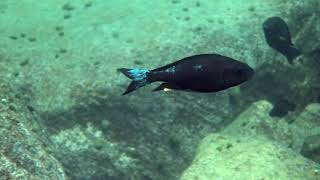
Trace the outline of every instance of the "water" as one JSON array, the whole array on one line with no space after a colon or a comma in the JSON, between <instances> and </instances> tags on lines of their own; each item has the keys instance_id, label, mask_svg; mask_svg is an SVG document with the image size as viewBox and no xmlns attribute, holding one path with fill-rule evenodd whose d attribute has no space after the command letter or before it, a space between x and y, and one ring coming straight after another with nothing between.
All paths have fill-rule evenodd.
<instances>
[{"instance_id":1,"label":"water","mask_svg":"<svg viewBox=\"0 0 320 180\"><path fill-rule=\"evenodd\" d=\"M26 0L1 0L0 5L0 125L0 179L130 179L136 180L159 179L308 179L320 179L317 166L319 162L319 122L320 116L319 69L320 6L317 0L297 1L251 1L167 0L160 1L126 0L85 0L81 1L51 0L42 1ZM121 96L130 80L118 73L116 68L157 68L185 57L203 53L218 53L247 63L257 72L253 79L239 86L215 93L206 94L176 91L162 92L150 92L157 84L148 85L127 96ZM290 66L286 58L266 43L261 24L270 16L281 16L287 23L294 43L303 53Z\"/></svg>"}]
</instances>

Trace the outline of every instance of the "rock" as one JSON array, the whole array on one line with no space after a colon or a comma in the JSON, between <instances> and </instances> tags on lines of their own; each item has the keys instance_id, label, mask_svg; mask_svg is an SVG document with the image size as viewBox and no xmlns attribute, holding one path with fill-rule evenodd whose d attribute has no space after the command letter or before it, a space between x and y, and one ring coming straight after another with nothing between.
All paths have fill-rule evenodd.
<instances>
[{"instance_id":1,"label":"rock","mask_svg":"<svg viewBox=\"0 0 320 180\"><path fill-rule=\"evenodd\" d=\"M228 104L217 105L228 100L225 93L208 97L201 97L201 94L193 94L198 97L196 102L193 101L194 98L187 98L182 94L177 93L173 94L153 95L153 98L142 98L138 96L114 96L111 98L95 98L100 103L94 104L90 104L84 107L76 107L67 111L49 114L46 124L51 130L52 149L57 159L64 165L67 175L76 179L80 177L87 179L100 179L104 177L119 179L124 179L128 175L136 174L135 179L175 179L187 166L193 158L195 150L195 145L207 134L213 131L216 126L215 120L222 121L225 118L232 115L228 110ZM121 154L133 160L131 165L127 167L118 162ZM203 99L211 99L212 103L200 103ZM101 148L96 148L95 142L102 142ZM216 108L207 109L208 105L212 106L213 104L217 104ZM101 132L98 137L92 136L93 132ZM226 96L223 101L217 100L221 98ZM188 103L188 110L184 109ZM137 106L137 104L143 104L143 106ZM81 169L80 173L74 173ZM219 115L213 117L214 113ZM110 148L110 144L115 145ZM98 153L100 158L96 158ZM76 142L82 142L77 145ZM175 103L171 103L173 99ZM165 103L157 103L165 101ZM225 114L224 118L221 114ZM93 130L88 131L88 128Z\"/></svg>"},{"instance_id":2,"label":"rock","mask_svg":"<svg viewBox=\"0 0 320 180\"><path fill-rule=\"evenodd\" d=\"M309 104L305 109L296 119L292 124L292 126L296 126L302 133L303 134L308 135L312 132L311 130L317 127L320 127L320 121L319 123L320 115L320 104L316 103L312 103L314 104Z\"/></svg>"},{"instance_id":3,"label":"rock","mask_svg":"<svg viewBox=\"0 0 320 180\"><path fill-rule=\"evenodd\" d=\"M320 121L319 123L320 115L320 104L318 104L314 103L307 106L305 109L296 119L290 126L290 128L294 133L295 136L294 140L293 149L294 149L300 152L304 156L315 161L316 162L320 162L320 158L319 154L320 150Z\"/></svg>"},{"instance_id":4,"label":"rock","mask_svg":"<svg viewBox=\"0 0 320 180\"><path fill-rule=\"evenodd\" d=\"M120 146L104 138L102 132L94 127L89 123L85 129L79 126L60 131L58 134L51 136L52 143L56 146L53 150L55 155L65 167L67 175L72 179L127 179L129 176L134 178L134 172L130 171L137 168L136 160L121 150ZM74 169L81 169L81 171L74 173ZM101 164L105 164L102 167Z\"/></svg>"},{"instance_id":5,"label":"rock","mask_svg":"<svg viewBox=\"0 0 320 180\"><path fill-rule=\"evenodd\" d=\"M305 141L306 138L311 136L320 135L320 121L319 123L320 115L320 104L318 104L314 103L307 106L304 111L300 114L290 126L291 131L294 132L296 138L295 139L294 143L293 148L299 151L304 147L301 146L308 146Z\"/></svg>"},{"instance_id":6,"label":"rock","mask_svg":"<svg viewBox=\"0 0 320 180\"><path fill-rule=\"evenodd\" d=\"M254 103L246 110L237 117L233 122L220 132L207 136L201 143L192 164L182 175L181 180L206 179L278 179L286 180L297 179L313 180L320 179L319 170L317 164L299 154L300 148L296 147L297 142L303 142L303 135L297 131L294 127L307 130L317 126L317 113L320 108L315 104L309 105L293 124L289 124L285 119L275 118L269 115L273 107L268 101L259 101ZM319 143L317 138L311 138L314 139L305 142L303 154L307 157L318 158L316 154L319 150Z\"/></svg>"},{"instance_id":7,"label":"rock","mask_svg":"<svg viewBox=\"0 0 320 180\"><path fill-rule=\"evenodd\" d=\"M302 147L301 154L304 156L318 163L320 162L320 134L316 135L310 136L306 138L305 139Z\"/></svg>"},{"instance_id":8,"label":"rock","mask_svg":"<svg viewBox=\"0 0 320 180\"><path fill-rule=\"evenodd\" d=\"M295 152L279 144L264 138L258 137L246 137L221 134L210 134L200 144L197 154L190 167L182 175L181 180L201 180L224 179L245 179L290 180L311 180L320 179L319 169L316 163L306 159Z\"/></svg>"},{"instance_id":9,"label":"rock","mask_svg":"<svg viewBox=\"0 0 320 180\"><path fill-rule=\"evenodd\" d=\"M0 179L49 179L62 180L66 179L63 168L59 162L50 154L46 150L43 143L39 140L39 136L33 132L36 128L36 123L32 114L16 96L13 89L5 82L1 81L0 84L0 158ZM43 141L45 141L43 136Z\"/></svg>"},{"instance_id":10,"label":"rock","mask_svg":"<svg viewBox=\"0 0 320 180\"><path fill-rule=\"evenodd\" d=\"M281 118L286 116L290 111L294 111L295 109L295 104L294 104L291 102L285 99L283 99L279 98L278 101L275 102L274 107L269 114L270 116L275 117L279 117Z\"/></svg>"},{"instance_id":11,"label":"rock","mask_svg":"<svg viewBox=\"0 0 320 180\"><path fill-rule=\"evenodd\" d=\"M292 4L297 4L291 9L292 13L291 12L292 20L292 27L295 27L295 30L298 31L298 32L295 38L295 43L302 51L304 54L310 53L320 48L320 44L316 37L320 37L320 26L318 22L320 21L319 15L320 11L319 12L320 5L319 1L313 0L308 0L308 3L302 2L296 2Z\"/></svg>"},{"instance_id":12,"label":"rock","mask_svg":"<svg viewBox=\"0 0 320 180\"><path fill-rule=\"evenodd\" d=\"M287 122L284 120L277 118L270 117L269 113L273 108L272 104L267 101L259 101L252 104L248 109L243 112L229 125L221 132L235 136L241 136L239 137L247 136L252 137L261 136L270 140L279 142L288 147L293 142L292 133Z\"/></svg>"}]
</instances>

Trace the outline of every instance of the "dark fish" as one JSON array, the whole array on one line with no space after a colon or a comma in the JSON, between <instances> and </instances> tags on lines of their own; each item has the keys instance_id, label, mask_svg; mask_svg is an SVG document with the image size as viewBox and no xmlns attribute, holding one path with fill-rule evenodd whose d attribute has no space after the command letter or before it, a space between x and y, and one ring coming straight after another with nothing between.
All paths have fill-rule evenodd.
<instances>
[{"instance_id":1,"label":"dark fish","mask_svg":"<svg viewBox=\"0 0 320 180\"><path fill-rule=\"evenodd\" d=\"M159 81L164 82L152 91L169 90L178 90L202 92L215 92L226 89L230 87L238 85L250 79L254 74L254 70L244 63L227 57L216 54L202 54L184 58L175 62L153 70L143 69L129 69L123 68L117 69L129 78L133 80L126 90L123 94L127 94L141 87L153 82Z\"/></svg>"},{"instance_id":2,"label":"dark fish","mask_svg":"<svg viewBox=\"0 0 320 180\"><path fill-rule=\"evenodd\" d=\"M274 103L273 104L273 108L269 113L270 116L273 117L279 117L281 118L285 116L290 112L288 111L294 111L296 109L296 105L292 102L287 99L281 98L283 97L278 97Z\"/></svg>"},{"instance_id":3,"label":"dark fish","mask_svg":"<svg viewBox=\"0 0 320 180\"><path fill-rule=\"evenodd\" d=\"M292 64L294 59L302 53L294 46L294 45L291 40L291 37L289 29L285 21L279 17L270 17L262 24L266 40L269 46L275 49L284 55L287 59L290 64Z\"/></svg>"}]
</instances>

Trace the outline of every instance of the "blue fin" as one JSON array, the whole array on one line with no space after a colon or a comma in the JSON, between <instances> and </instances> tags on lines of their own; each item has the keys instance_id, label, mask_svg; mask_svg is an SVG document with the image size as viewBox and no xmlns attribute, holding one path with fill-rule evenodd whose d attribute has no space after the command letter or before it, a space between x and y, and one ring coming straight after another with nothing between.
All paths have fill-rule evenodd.
<instances>
[{"instance_id":1,"label":"blue fin","mask_svg":"<svg viewBox=\"0 0 320 180\"><path fill-rule=\"evenodd\" d=\"M131 79L132 79L132 81L127 88L127 89L122 95L128 94L129 93L135 90L148 84L148 76L150 72L149 70L145 69L134 69L122 68L116 69L127 77Z\"/></svg>"}]
</instances>

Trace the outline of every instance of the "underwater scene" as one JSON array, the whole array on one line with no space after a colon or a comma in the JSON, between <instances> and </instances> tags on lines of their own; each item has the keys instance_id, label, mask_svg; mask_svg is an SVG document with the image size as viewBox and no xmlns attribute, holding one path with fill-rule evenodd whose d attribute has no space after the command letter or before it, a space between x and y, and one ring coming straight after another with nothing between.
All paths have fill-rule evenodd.
<instances>
[{"instance_id":1,"label":"underwater scene","mask_svg":"<svg viewBox=\"0 0 320 180\"><path fill-rule=\"evenodd\" d=\"M0 180L320 180L320 0L40 0L0 0Z\"/></svg>"}]
</instances>

